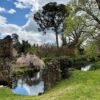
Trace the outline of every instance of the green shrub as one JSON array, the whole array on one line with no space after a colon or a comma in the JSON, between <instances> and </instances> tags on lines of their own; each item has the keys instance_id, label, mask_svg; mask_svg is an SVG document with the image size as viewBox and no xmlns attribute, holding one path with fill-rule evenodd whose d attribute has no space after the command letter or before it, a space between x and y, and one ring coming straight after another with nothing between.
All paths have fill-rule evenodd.
<instances>
[{"instance_id":1,"label":"green shrub","mask_svg":"<svg viewBox=\"0 0 100 100\"><path fill-rule=\"evenodd\" d=\"M81 56L83 57L73 58L73 67L77 69L81 69L81 67L86 66L89 62L85 56Z\"/></svg>"},{"instance_id":2,"label":"green shrub","mask_svg":"<svg viewBox=\"0 0 100 100\"><path fill-rule=\"evenodd\" d=\"M100 69L100 61L96 62L92 65L93 67L94 65L95 69Z\"/></svg>"}]
</instances>

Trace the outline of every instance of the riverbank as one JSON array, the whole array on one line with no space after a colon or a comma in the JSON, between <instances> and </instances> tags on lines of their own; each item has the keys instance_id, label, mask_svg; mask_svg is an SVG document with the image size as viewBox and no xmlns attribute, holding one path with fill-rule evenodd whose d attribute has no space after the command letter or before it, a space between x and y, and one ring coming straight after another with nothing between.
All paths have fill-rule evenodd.
<instances>
[{"instance_id":1,"label":"riverbank","mask_svg":"<svg viewBox=\"0 0 100 100\"><path fill-rule=\"evenodd\" d=\"M66 97L69 100L100 100L100 69L93 71L82 72L78 70L75 70L70 78L62 81L57 84L56 86L52 87L52 89L51 89L42 95L40 96L35 97L33 96L22 96L14 94L13 94L9 88L1 88L0 91L0 98L1 98L0 100L66 100Z\"/></svg>"}]
</instances>

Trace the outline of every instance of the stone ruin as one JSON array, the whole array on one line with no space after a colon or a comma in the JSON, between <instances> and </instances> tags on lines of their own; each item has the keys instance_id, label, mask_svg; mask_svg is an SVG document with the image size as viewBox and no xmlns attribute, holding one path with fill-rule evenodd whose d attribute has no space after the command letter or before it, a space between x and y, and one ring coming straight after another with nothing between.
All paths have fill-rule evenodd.
<instances>
[{"instance_id":1,"label":"stone ruin","mask_svg":"<svg viewBox=\"0 0 100 100\"><path fill-rule=\"evenodd\" d=\"M16 64L20 66L20 65L23 66L30 66L31 63L35 69L39 70L41 74L40 75L42 76L40 76L42 79L44 83L44 90L48 90L49 89L55 84L65 78L68 78L70 75L69 71L68 73L68 68L66 67L70 67L69 64L70 66L70 61L67 60L69 59L61 58L57 59L53 59L49 61L45 62L37 56L35 55L29 54L23 55L22 53L21 57L18 58L16 62Z\"/></svg>"},{"instance_id":2,"label":"stone ruin","mask_svg":"<svg viewBox=\"0 0 100 100\"><path fill-rule=\"evenodd\" d=\"M6 85L10 85L11 83L11 63L10 63L12 59L12 55L13 57L12 52L12 40L10 36L5 37L4 39L0 40L0 84L3 85L1 84Z\"/></svg>"},{"instance_id":3,"label":"stone ruin","mask_svg":"<svg viewBox=\"0 0 100 100\"><path fill-rule=\"evenodd\" d=\"M45 65L44 61L39 58L39 57L35 55L28 54L26 55L27 56L23 55L17 59L16 64L19 65L24 65L28 66L33 65L38 69L41 70L42 74L42 77L44 81L45 89L45 90L49 89L52 85L58 81L62 80L61 79L60 70L58 63L55 62L51 64L50 63L46 65ZM13 44L12 40L10 36L5 37L4 39L0 40L0 84L3 85L7 85L11 87L12 83L12 74L11 70L12 72L11 62L13 58ZM52 74L55 77L53 78L52 79Z\"/></svg>"},{"instance_id":4,"label":"stone ruin","mask_svg":"<svg viewBox=\"0 0 100 100\"><path fill-rule=\"evenodd\" d=\"M68 66L65 64L61 64L61 62L64 63L64 61L58 60L57 59L49 61L45 63L44 62L44 61L39 58L39 57L35 55L29 54L23 55L22 53L21 57L17 58L16 65L18 65L19 68L20 64L22 67L23 65L29 67L28 73L29 71L30 73L30 67L30 66L35 67L35 72L36 70L36 69L40 71L40 77L41 75L40 81L42 77L42 79L44 82L44 90L48 90L49 89L56 83L63 79L63 73L65 74L66 72L68 77L69 75L66 70L66 69L63 68L62 70L62 66ZM0 40L0 85L7 85L11 87L12 83L12 74L11 70L12 72L11 62L13 58L13 45L12 40L10 36L5 37L4 39ZM31 73L32 75L33 73L33 72ZM34 80L33 78L32 80ZM14 77L15 79L15 76Z\"/></svg>"},{"instance_id":5,"label":"stone ruin","mask_svg":"<svg viewBox=\"0 0 100 100\"><path fill-rule=\"evenodd\" d=\"M10 58L11 60L12 56L12 40L10 36L5 37L4 39L0 40L0 58Z\"/></svg>"},{"instance_id":6,"label":"stone ruin","mask_svg":"<svg viewBox=\"0 0 100 100\"><path fill-rule=\"evenodd\" d=\"M43 94L44 90L44 80L42 76L43 74L43 70L45 69L45 65L44 61L34 54L29 54L28 52L25 56L25 54L22 54L19 58L18 57L14 66L15 67L14 70L17 68L21 71L15 71L14 75L12 76L15 76L11 79L13 79L13 84L14 84L12 88L14 93L18 94L19 92L17 91L21 91L18 89L21 88L21 90L26 90L30 95L38 95L41 91ZM28 92L26 89L27 86L28 90ZM20 84L21 81L21 86ZM19 93L22 94L24 93ZM30 88L31 86L31 90Z\"/></svg>"},{"instance_id":7,"label":"stone ruin","mask_svg":"<svg viewBox=\"0 0 100 100\"><path fill-rule=\"evenodd\" d=\"M62 72L60 67L60 63L56 60L53 60L46 63L46 68L44 70L43 74L44 84L45 90L46 90L50 89L53 85L60 81L61 81L62 77L61 76L61 72Z\"/></svg>"},{"instance_id":8,"label":"stone ruin","mask_svg":"<svg viewBox=\"0 0 100 100\"><path fill-rule=\"evenodd\" d=\"M45 89L46 90L50 89L53 85L59 82L63 79L65 79L71 76L69 75L71 74L68 70L70 66L71 68L71 62L68 58L64 57L60 57L56 58L53 58L50 60L46 62L45 61L46 66L44 70L43 77L44 81Z\"/></svg>"}]
</instances>

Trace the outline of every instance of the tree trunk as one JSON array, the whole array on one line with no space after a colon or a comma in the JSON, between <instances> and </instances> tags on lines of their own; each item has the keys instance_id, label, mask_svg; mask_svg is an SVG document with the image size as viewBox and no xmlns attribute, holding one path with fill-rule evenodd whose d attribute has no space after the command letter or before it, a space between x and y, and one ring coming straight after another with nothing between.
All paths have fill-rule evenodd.
<instances>
[{"instance_id":1,"label":"tree trunk","mask_svg":"<svg viewBox=\"0 0 100 100\"><path fill-rule=\"evenodd\" d=\"M63 33L61 37L62 41L62 46L66 46L67 45L66 36L65 38Z\"/></svg>"},{"instance_id":2,"label":"tree trunk","mask_svg":"<svg viewBox=\"0 0 100 100\"><path fill-rule=\"evenodd\" d=\"M90 10L79 7L79 9L80 9L84 11L88 13L86 14L90 14L88 15L92 16L93 19L98 22L99 25L100 23L100 19L91 12Z\"/></svg>"},{"instance_id":3,"label":"tree trunk","mask_svg":"<svg viewBox=\"0 0 100 100\"><path fill-rule=\"evenodd\" d=\"M56 30L55 34L56 36L56 40L57 48L59 48L59 44L58 37L58 32Z\"/></svg>"}]
</instances>

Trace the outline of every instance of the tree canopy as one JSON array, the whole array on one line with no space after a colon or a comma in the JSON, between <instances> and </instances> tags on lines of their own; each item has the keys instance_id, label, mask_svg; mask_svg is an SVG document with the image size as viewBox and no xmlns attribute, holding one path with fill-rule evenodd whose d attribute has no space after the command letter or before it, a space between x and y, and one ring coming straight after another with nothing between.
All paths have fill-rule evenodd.
<instances>
[{"instance_id":1,"label":"tree canopy","mask_svg":"<svg viewBox=\"0 0 100 100\"><path fill-rule=\"evenodd\" d=\"M67 37L68 37L71 42L67 42L71 45L78 48L83 44L81 43L85 43L86 46L87 44L86 49L89 45L89 49L85 50L88 51L91 47L92 46L93 48L92 44L93 46L94 44L94 48L96 44L96 48L100 50L99 48L99 44L98 44L100 40L98 37L100 37L100 10L98 6L98 2L97 4L96 0L74 0L73 2L73 0L70 2L69 3L66 8L68 9L70 13L69 17L66 18L66 28L65 33ZM93 50L95 49L90 49Z\"/></svg>"},{"instance_id":2,"label":"tree canopy","mask_svg":"<svg viewBox=\"0 0 100 100\"><path fill-rule=\"evenodd\" d=\"M38 30L41 31L45 32L44 33L48 32L46 31L49 30L49 29L54 31L56 36L56 39L57 47L59 47L58 36L58 34L65 32L64 31L65 20L66 18L69 14L67 10L66 11L66 6L63 4L57 4L56 2L53 2L49 3L42 7L43 8L34 14L34 18L37 23L39 26Z\"/></svg>"}]
</instances>

